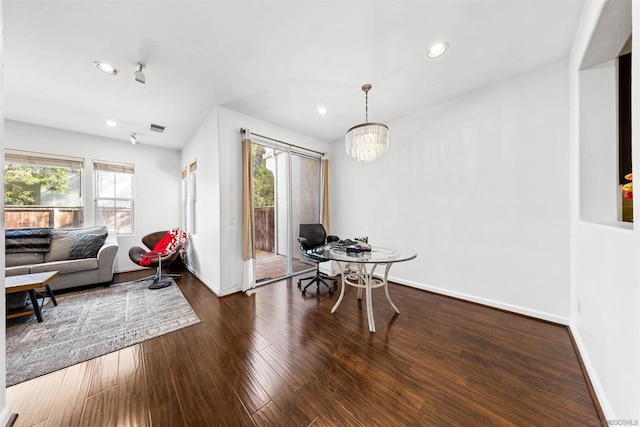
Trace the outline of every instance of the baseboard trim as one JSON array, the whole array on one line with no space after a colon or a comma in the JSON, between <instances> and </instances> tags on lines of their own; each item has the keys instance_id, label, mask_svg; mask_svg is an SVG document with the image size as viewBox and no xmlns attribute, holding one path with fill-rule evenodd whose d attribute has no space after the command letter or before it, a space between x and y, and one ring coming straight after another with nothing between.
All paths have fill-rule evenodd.
<instances>
[{"instance_id":1,"label":"baseboard trim","mask_svg":"<svg viewBox=\"0 0 640 427\"><path fill-rule=\"evenodd\" d=\"M219 298L224 295L222 295L215 291L213 287L198 274L192 267L187 265L186 268L190 273L194 275L197 279L205 285L205 287L217 297Z\"/></svg>"},{"instance_id":2,"label":"baseboard trim","mask_svg":"<svg viewBox=\"0 0 640 427\"><path fill-rule=\"evenodd\" d=\"M395 283L459 299L472 302L499 309L547 321L568 326L570 323L570 319L565 317L526 308L472 295L441 288L390 276L388 280ZM218 297L224 297L242 291L241 287L228 289L223 292L216 292L191 266L186 266L187 270L201 281L212 293Z\"/></svg>"},{"instance_id":3,"label":"baseboard trim","mask_svg":"<svg viewBox=\"0 0 640 427\"><path fill-rule=\"evenodd\" d=\"M588 356L588 352L574 323L570 322L568 329L571 339L577 354L586 379L588 387L595 405L598 412L604 419L604 425L607 425L606 419L616 419L615 415L603 389L598 377L597 372L593 366Z\"/></svg>"},{"instance_id":4,"label":"baseboard trim","mask_svg":"<svg viewBox=\"0 0 640 427\"><path fill-rule=\"evenodd\" d=\"M232 295L237 293L242 292L242 289L238 287L239 288L235 288L224 290L226 291L219 293L221 294L215 294L222 298L227 296Z\"/></svg>"},{"instance_id":5,"label":"baseboard trim","mask_svg":"<svg viewBox=\"0 0 640 427\"><path fill-rule=\"evenodd\" d=\"M569 325L570 319L565 317L556 315L519 306L509 304L485 298L446 289L406 280L395 277L390 277L387 279L391 282L443 295L499 309L518 314L527 316L546 321L563 325Z\"/></svg>"}]
</instances>

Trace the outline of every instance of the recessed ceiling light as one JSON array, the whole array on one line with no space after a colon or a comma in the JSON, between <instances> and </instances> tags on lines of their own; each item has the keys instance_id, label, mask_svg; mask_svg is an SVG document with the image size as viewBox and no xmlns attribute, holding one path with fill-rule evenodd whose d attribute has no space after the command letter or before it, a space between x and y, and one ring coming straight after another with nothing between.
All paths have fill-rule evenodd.
<instances>
[{"instance_id":1,"label":"recessed ceiling light","mask_svg":"<svg viewBox=\"0 0 640 427\"><path fill-rule=\"evenodd\" d=\"M441 56L448 48L448 43L444 42L440 42L435 44L431 47L427 53L428 58L435 58Z\"/></svg>"},{"instance_id":2,"label":"recessed ceiling light","mask_svg":"<svg viewBox=\"0 0 640 427\"><path fill-rule=\"evenodd\" d=\"M104 124L109 127L114 127L112 128L118 127L118 123L112 120L104 120Z\"/></svg>"},{"instance_id":3,"label":"recessed ceiling light","mask_svg":"<svg viewBox=\"0 0 640 427\"><path fill-rule=\"evenodd\" d=\"M100 61L94 61L94 66L99 70L103 72L111 75L115 75L119 74L119 72L115 67L110 64Z\"/></svg>"},{"instance_id":4,"label":"recessed ceiling light","mask_svg":"<svg viewBox=\"0 0 640 427\"><path fill-rule=\"evenodd\" d=\"M328 109L325 107L318 107L316 111L317 114L320 115L326 115L328 113Z\"/></svg>"}]
</instances>

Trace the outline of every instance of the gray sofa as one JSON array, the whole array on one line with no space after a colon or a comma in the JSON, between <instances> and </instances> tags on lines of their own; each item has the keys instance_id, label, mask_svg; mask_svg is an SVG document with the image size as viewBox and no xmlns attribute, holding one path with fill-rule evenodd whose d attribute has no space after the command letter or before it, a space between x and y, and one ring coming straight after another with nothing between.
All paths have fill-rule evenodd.
<instances>
[{"instance_id":1,"label":"gray sofa","mask_svg":"<svg viewBox=\"0 0 640 427\"><path fill-rule=\"evenodd\" d=\"M51 290L56 290L93 284L108 283L112 281L115 257L119 248L115 234L109 233L105 226L76 229L52 229L49 251L42 253L5 253L5 276L10 276L51 271L58 271L59 275L49 283ZM82 234L101 235L107 234L106 239L98 251L97 257L73 259L69 259L76 236Z\"/></svg>"}]
</instances>

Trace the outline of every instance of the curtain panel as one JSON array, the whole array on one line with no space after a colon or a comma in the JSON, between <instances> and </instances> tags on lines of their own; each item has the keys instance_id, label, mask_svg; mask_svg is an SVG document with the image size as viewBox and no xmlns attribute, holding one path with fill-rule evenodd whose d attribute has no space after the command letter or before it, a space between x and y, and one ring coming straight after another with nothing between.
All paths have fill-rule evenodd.
<instances>
[{"instance_id":1,"label":"curtain panel","mask_svg":"<svg viewBox=\"0 0 640 427\"><path fill-rule=\"evenodd\" d=\"M322 188L321 211L321 222L325 229L328 235L330 233L330 226L329 203L329 185L328 181L329 173L329 165L327 159L323 159L321 162L321 184Z\"/></svg>"},{"instance_id":2,"label":"curtain panel","mask_svg":"<svg viewBox=\"0 0 640 427\"><path fill-rule=\"evenodd\" d=\"M243 130L242 149L242 164L243 186L242 202L243 206L243 228L242 232L243 236L242 252L243 260L243 272L242 287L244 291L255 287L254 262L255 262L254 227L253 185L253 174L252 147L251 134L249 129Z\"/></svg>"}]
</instances>

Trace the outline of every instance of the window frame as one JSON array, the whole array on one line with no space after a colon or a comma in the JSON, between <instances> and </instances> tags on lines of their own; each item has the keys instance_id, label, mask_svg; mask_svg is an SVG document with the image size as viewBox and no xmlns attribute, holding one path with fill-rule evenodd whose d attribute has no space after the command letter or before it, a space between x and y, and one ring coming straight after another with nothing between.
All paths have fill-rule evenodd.
<instances>
[{"instance_id":1,"label":"window frame","mask_svg":"<svg viewBox=\"0 0 640 427\"><path fill-rule=\"evenodd\" d=\"M187 170L187 199L188 204L187 209L187 222L186 220L187 232L192 235L197 233L197 159L189 163Z\"/></svg>"},{"instance_id":2,"label":"window frame","mask_svg":"<svg viewBox=\"0 0 640 427\"><path fill-rule=\"evenodd\" d=\"M14 164L73 169L78 171L78 205L59 205L55 204L49 205L7 205L5 201L5 212L4 216L6 228L7 213L19 207L27 207L31 206L31 210L35 209L46 210L51 210L48 227L57 227L61 225L56 218L58 212L71 210L79 213L80 217L79 223L67 224L63 226L85 227L85 173L84 169L85 163L85 158L48 153L43 153L12 149L4 149L4 159L3 157L5 169L7 164Z\"/></svg>"},{"instance_id":3,"label":"window frame","mask_svg":"<svg viewBox=\"0 0 640 427\"><path fill-rule=\"evenodd\" d=\"M188 192L187 169L185 166L181 171L181 228L184 230L188 230L187 225L187 220L188 204L189 206L188 199L189 190Z\"/></svg>"},{"instance_id":4,"label":"window frame","mask_svg":"<svg viewBox=\"0 0 640 427\"><path fill-rule=\"evenodd\" d=\"M135 235L135 169L135 164L114 162L111 161L93 160L94 180L94 225L106 225L110 232L114 232L118 236L130 236ZM113 201L114 210L117 202L129 202L131 207L131 220L130 231L125 232L121 232L115 219L113 223L114 227L112 229L111 224L101 224L98 220L98 212L102 209L98 205L100 201ZM100 181L98 175L101 172L107 172L125 174L131 175L131 198L119 197L115 197L117 190L114 182L114 197L108 197L100 195L99 188Z\"/></svg>"}]
</instances>

